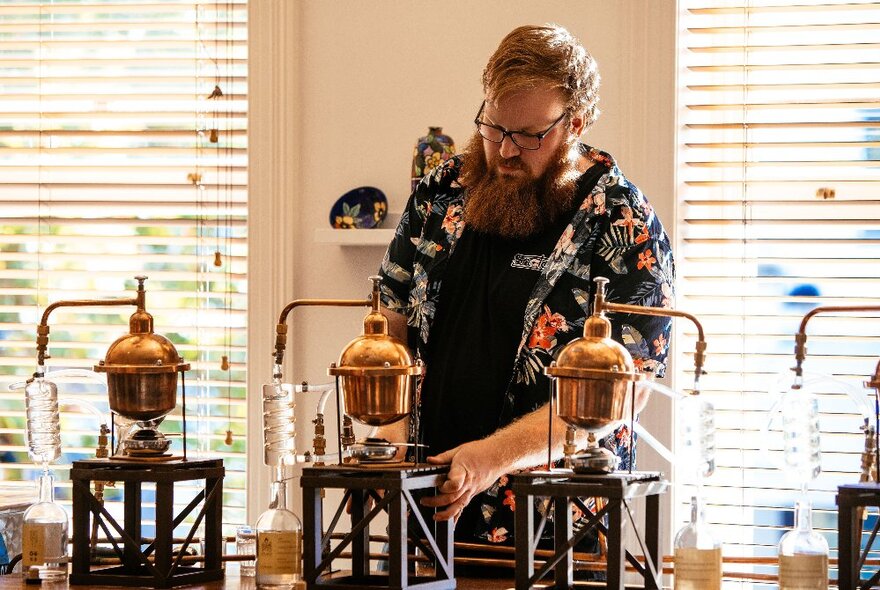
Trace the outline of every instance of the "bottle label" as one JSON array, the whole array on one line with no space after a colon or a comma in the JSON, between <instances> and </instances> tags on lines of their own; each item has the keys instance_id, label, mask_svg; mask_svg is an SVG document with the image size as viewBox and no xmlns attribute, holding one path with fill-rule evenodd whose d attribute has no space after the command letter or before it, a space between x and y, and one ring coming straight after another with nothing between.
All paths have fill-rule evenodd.
<instances>
[{"instance_id":1,"label":"bottle label","mask_svg":"<svg viewBox=\"0 0 880 590\"><path fill-rule=\"evenodd\" d=\"M290 531L276 531L264 532L260 531L257 535L257 561L256 565L257 575L301 575L302 563L302 541L300 532Z\"/></svg>"},{"instance_id":2,"label":"bottle label","mask_svg":"<svg viewBox=\"0 0 880 590\"><path fill-rule=\"evenodd\" d=\"M65 542L64 525L60 523L24 523L22 530L22 560L23 572L33 565L42 565L46 563L66 563L66 547L60 547Z\"/></svg>"},{"instance_id":3,"label":"bottle label","mask_svg":"<svg viewBox=\"0 0 880 590\"><path fill-rule=\"evenodd\" d=\"M721 586L722 568L721 547L709 550L690 548L675 548L674 585L674 590L720 590Z\"/></svg>"},{"instance_id":4,"label":"bottle label","mask_svg":"<svg viewBox=\"0 0 880 590\"><path fill-rule=\"evenodd\" d=\"M823 554L797 554L792 556L780 555L779 560L779 584L780 590L825 590L828 586L828 556Z\"/></svg>"}]
</instances>

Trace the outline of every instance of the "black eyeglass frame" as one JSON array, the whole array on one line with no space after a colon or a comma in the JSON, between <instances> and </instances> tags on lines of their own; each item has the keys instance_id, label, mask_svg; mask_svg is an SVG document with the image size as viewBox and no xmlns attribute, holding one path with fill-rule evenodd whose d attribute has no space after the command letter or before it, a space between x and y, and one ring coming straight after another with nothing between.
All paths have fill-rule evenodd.
<instances>
[{"instance_id":1,"label":"black eyeglass frame","mask_svg":"<svg viewBox=\"0 0 880 590\"><path fill-rule=\"evenodd\" d=\"M510 137L511 141L519 148L531 151L537 150L541 148L541 142L565 117L568 113L564 111L545 131L533 134L520 131L509 131L502 127L497 125L490 124L480 120L480 117L485 107L485 100L484 100L474 120L474 122L481 137L490 142L499 144L503 143L505 137ZM485 126L496 130L502 133L501 139L496 141L484 136L480 130L480 126ZM515 138L513 134L537 139L538 143L537 147L529 147L521 145Z\"/></svg>"}]
</instances>

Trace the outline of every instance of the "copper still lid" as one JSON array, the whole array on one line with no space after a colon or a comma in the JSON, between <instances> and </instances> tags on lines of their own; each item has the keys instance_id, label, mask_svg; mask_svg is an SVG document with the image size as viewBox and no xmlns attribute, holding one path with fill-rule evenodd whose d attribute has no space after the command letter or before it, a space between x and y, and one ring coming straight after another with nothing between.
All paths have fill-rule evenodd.
<instances>
[{"instance_id":1,"label":"copper still lid","mask_svg":"<svg viewBox=\"0 0 880 590\"><path fill-rule=\"evenodd\" d=\"M174 373L189 369L190 365L181 358L172 342L165 337L153 332L153 317L145 309L145 296L144 281L147 277L136 277L138 281L137 310L129 317L130 331L116 340L108 349L105 359L94 367L94 371L112 373Z\"/></svg>"},{"instance_id":2,"label":"copper still lid","mask_svg":"<svg viewBox=\"0 0 880 590\"><path fill-rule=\"evenodd\" d=\"M544 370L546 374L556 378L557 402L557 415L567 423L591 431L597 431L624 418L629 382L641 380L643 375L635 371L633 360L626 348L611 338L611 324L603 313L595 313L586 319L583 337L573 340L563 348L554 364Z\"/></svg>"},{"instance_id":3,"label":"copper still lid","mask_svg":"<svg viewBox=\"0 0 880 590\"><path fill-rule=\"evenodd\" d=\"M177 373L189 369L191 364L185 363L170 340L153 332L153 318L145 309L144 277L138 277L137 310L130 316L130 333L119 337L109 348L105 357L93 370L108 373L108 391L111 409L120 415L139 420L157 420L175 408L176 403Z\"/></svg>"},{"instance_id":4,"label":"copper still lid","mask_svg":"<svg viewBox=\"0 0 880 590\"><path fill-rule=\"evenodd\" d=\"M616 381L623 380L636 381L642 379L643 375L635 371L633 360L626 348L611 338L611 325L605 316L595 314L585 319L584 336L574 340L564 347L557 358L554 365L545 369L545 373L551 376L559 377Z\"/></svg>"},{"instance_id":5,"label":"copper still lid","mask_svg":"<svg viewBox=\"0 0 880 590\"><path fill-rule=\"evenodd\" d=\"M376 279L373 292L373 307L364 320L364 334L352 340L341 352L338 363L328 369L328 374L341 377L346 413L362 423L375 426L392 423L408 415L411 407L410 392L411 377L423 374L423 365L419 362L414 362L408 349L402 341L388 334L388 322L379 310L378 283Z\"/></svg>"}]
</instances>

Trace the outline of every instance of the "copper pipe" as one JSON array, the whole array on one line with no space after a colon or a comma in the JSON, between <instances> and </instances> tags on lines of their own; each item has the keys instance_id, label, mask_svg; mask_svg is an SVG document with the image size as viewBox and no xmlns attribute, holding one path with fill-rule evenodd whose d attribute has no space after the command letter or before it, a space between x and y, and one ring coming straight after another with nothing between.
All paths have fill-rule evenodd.
<instances>
[{"instance_id":1,"label":"copper pipe","mask_svg":"<svg viewBox=\"0 0 880 590\"><path fill-rule=\"evenodd\" d=\"M802 377L802 364L806 356L806 341L807 337L806 332L807 323L815 316L821 313L855 312L872 311L880 311L880 305L859 305L855 306L820 306L813 309L806 313L802 319L800 325L798 332L795 336L796 341L795 348L796 365L793 369L797 378ZM878 364L877 376L875 376L875 381L880 381L880 364ZM868 383L868 386L877 387L880 383L876 384L876 386L873 381Z\"/></svg>"},{"instance_id":2,"label":"copper pipe","mask_svg":"<svg viewBox=\"0 0 880 590\"><path fill-rule=\"evenodd\" d=\"M354 300L340 299L305 299L293 300L285 306L280 315L276 328L275 355L275 364L280 367L283 362L283 357L286 346L286 339L288 330L287 321L288 314L297 307L306 306L347 307L369 307L373 305L373 297L369 299ZM279 379L283 376L278 373L272 376Z\"/></svg>"},{"instance_id":3,"label":"copper pipe","mask_svg":"<svg viewBox=\"0 0 880 590\"><path fill-rule=\"evenodd\" d=\"M56 309L62 307L110 306L133 305L143 310L145 303L144 281L148 278L144 276L136 276L135 278L138 282L138 289L136 297L123 299L63 300L52 303L43 312L40 323L37 327L37 363L39 367L43 366L46 358L51 358L47 353L50 329L48 323L49 315Z\"/></svg>"},{"instance_id":4,"label":"copper pipe","mask_svg":"<svg viewBox=\"0 0 880 590\"><path fill-rule=\"evenodd\" d=\"M702 374L704 374L703 368L705 361L706 342L703 328L700 322L696 317L689 313L669 308L664 308L614 303L605 300L605 285L609 279L602 277L595 277L595 281L597 285L594 301L594 308L593 313L601 314L605 311L662 317L677 317L689 319L696 327L698 334L694 356L694 392L699 393L699 381Z\"/></svg>"}]
</instances>

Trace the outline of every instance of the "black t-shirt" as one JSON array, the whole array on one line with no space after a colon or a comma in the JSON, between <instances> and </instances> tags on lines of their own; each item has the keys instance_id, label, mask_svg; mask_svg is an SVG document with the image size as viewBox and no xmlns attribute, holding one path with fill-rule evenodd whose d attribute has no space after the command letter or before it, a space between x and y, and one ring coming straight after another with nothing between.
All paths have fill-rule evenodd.
<instances>
[{"instance_id":1,"label":"black t-shirt","mask_svg":"<svg viewBox=\"0 0 880 590\"><path fill-rule=\"evenodd\" d=\"M436 455L463 443L483 438L499 428L503 396L512 377L517 350L522 334L525 308L544 263L551 253L579 203L575 203L572 210L539 234L524 240L513 240L476 232L466 226L450 258L443 278L436 317L427 350L427 372L422 387L421 410L421 439L427 445L427 455ZM591 188L601 175L602 167L596 165L579 178L580 189L587 182ZM536 386L549 390L548 377L541 375Z\"/></svg>"}]
</instances>

